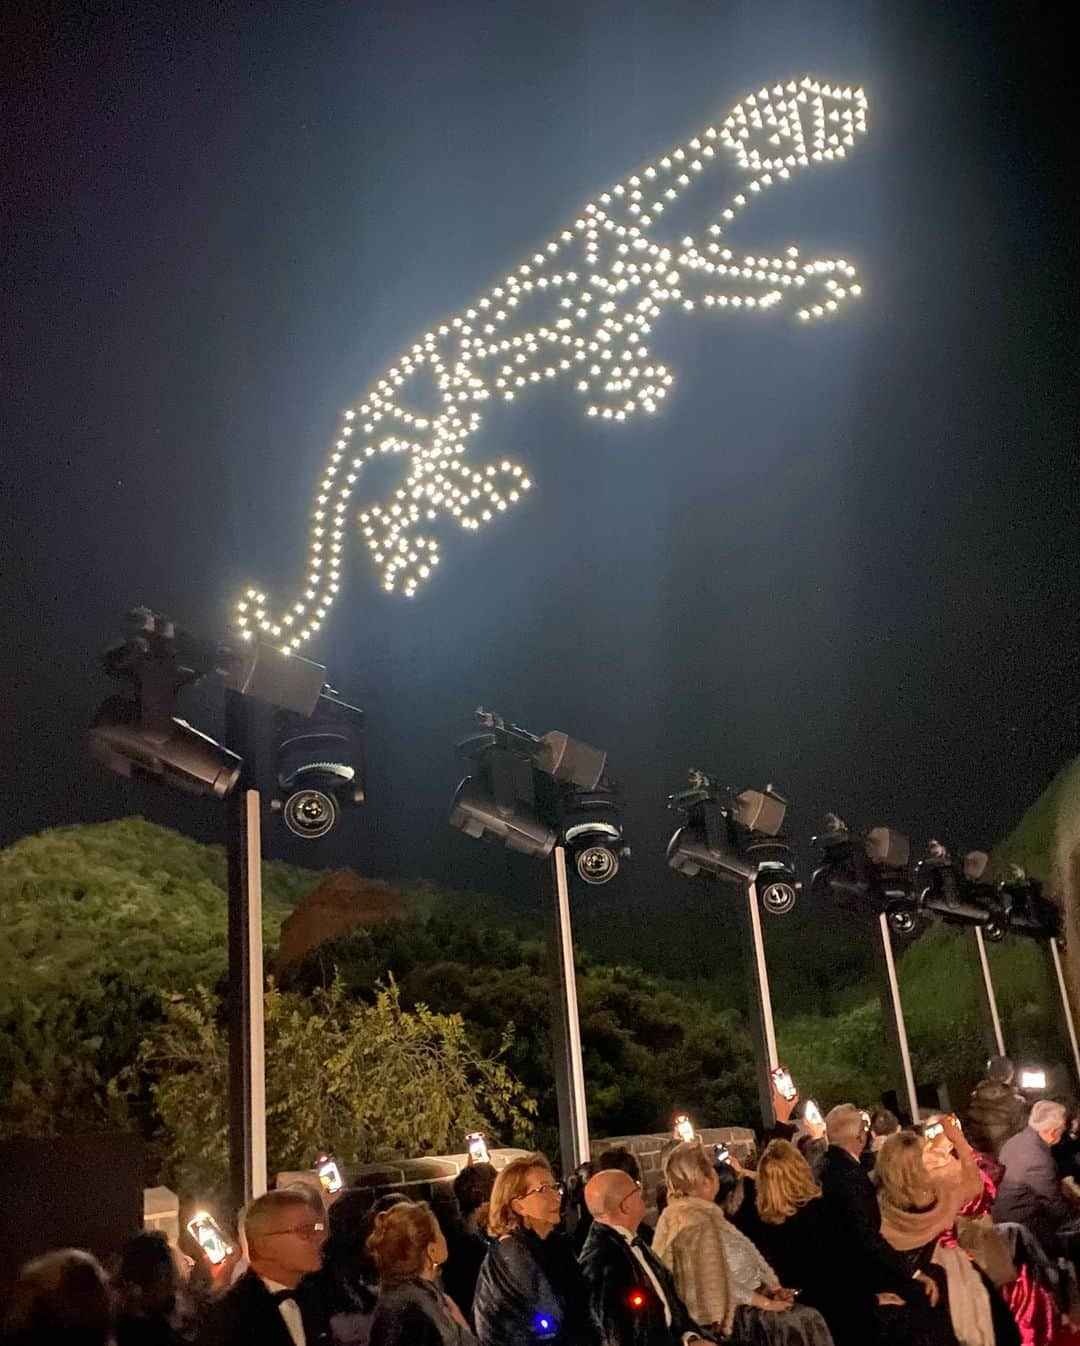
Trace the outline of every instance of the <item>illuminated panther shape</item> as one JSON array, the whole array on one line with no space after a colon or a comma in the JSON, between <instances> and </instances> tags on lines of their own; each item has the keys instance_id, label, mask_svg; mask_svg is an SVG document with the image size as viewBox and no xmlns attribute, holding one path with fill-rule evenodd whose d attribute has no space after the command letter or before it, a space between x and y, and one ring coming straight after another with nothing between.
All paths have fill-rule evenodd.
<instances>
[{"instance_id":1,"label":"illuminated panther shape","mask_svg":"<svg viewBox=\"0 0 1080 1346\"><path fill-rule=\"evenodd\" d=\"M490 399L515 402L537 385L563 380L580 394L589 415L617 423L656 410L674 378L648 351L653 322L667 309L765 313L787 302L805 323L827 317L860 291L854 266L844 258L804 259L793 245L781 256L734 256L722 241L729 226L758 195L803 167L843 158L866 130L867 100L861 88L837 87L806 76L748 94L724 119L602 193L563 231L461 313L422 336L378 380L355 409L348 410L317 490L305 585L291 608L272 616L265 593L250 588L237 606L237 624L246 639L254 635L295 651L316 632L339 591L346 515L366 461L382 454L402 457L402 482L383 503L368 504L358 516L362 534L387 591L413 595L439 565L440 553L432 525L448 520L473 531L519 502L531 484L522 467L503 457L478 466L467 455ZM719 211L702 236L666 241L656 236L657 227L678 198L708 176L723 157L730 154L749 180ZM437 411L419 409L433 393Z\"/></svg>"}]
</instances>

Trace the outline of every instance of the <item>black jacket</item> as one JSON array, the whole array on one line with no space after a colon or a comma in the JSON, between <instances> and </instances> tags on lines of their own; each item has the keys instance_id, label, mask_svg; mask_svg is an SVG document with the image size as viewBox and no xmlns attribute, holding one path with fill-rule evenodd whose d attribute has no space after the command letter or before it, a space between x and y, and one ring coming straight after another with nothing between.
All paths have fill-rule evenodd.
<instances>
[{"instance_id":1,"label":"black jacket","mask_svg":"<svg viewBox=\"0 0 1080 1346\"><path fill-rule=\"evenodd\" d=\"M409 1279L388 1284L380 1289L371 1329L370 1346L477 1346L475 1335L454 1320L446 1303L445 1296L429 1280Z\"/></svg>"},{"instance_id":2,"label":"black jacket","mask_svg":"<svg viewBox=\"0 0 1080 1346\"><path fill-rule=\"evenodd\" d=\"M1025 1128L1028 1109L1026 1098L1012 1084L985 1078L977 1084L968 1103L965 1127L970 1143L978 1150L999 1158L1001 1149L1005 1142Z\"/></svg>"},{"instance_id":3,"label":"black jacket","mask_svg":"<svg viewBox=\"0 0 1080 1346\"><path fill-rule=\"evenodd\" d=\"M254 1271L248 1271L232 1288L210 1306L205 1327L199 1339L202 1346L293 1346L293 1339L272 1294ZM311 1295L298 1288L296 1301L300 1304L307 1346L327 1346L331 1339L326 1318Z\"/></svg>"},{"instance_id":4,"label":"black jacket","mask_svg":"<svg viewBox=\"0 0 1080 1346\"><path fill-rule=\"evenodd\" d=\"M875 1336L875 1295L862 1277L856 1285L852 1283L849 1268L856 1255L849 1232L839 1224L823 1199L818 1198L810 1201L780 1224L761 1223L759 1249L776 1272L782 1285L800 1290L800 1302L818 1310L826 1320L836 1346L866 1346Z\"/></svg>"},{"instance_id":5,"label":"black jacket","mask_svg":"<svg viewBox=\"0 0 1080 1346\"><path fill-rule=\"evenodd\" d=\"M679 1296L670 1272L643 1241L640 1249L662 1288L672 1315L671 1326L667 1324L664 1308L653 1285L627 1240L617 1231L602 1223L593 1221L585 1240L580 1259L592 1319L604 1346L679 1346L685 1333L705 1334L690 1316Z\"/></svg>"},{"instance_id":6,"label":"black jacket","mask_svg":"<svg viewBox=\"0 0 1080 1346\"><path fill-rule=\"evenodd\" d=\"M477 1335L481 1346L598 1346L598 1338L589 1315L584 1281L569 1239L558 1230L542 1240L529 1231L520 1230L495 1242L489 1251L479 1274L473 1307Z\"/></svg>"},{"instance_id":7,"label":"black jacket","mask_svg":"<svg viewBox=\"0 0 1080 1346\"><path fill-rule=\"evenodd\" d=\"M912 1279L911 1271L905 1258L888 1244L881 1234L881 1215L874 1186L859 1161L838 1146L830 1145L823 1157L818 1174L826 1214L845 1236L852 1256L851 1271L860 1295L889 1292L899 1295L909 1304L920 1305L925 1292Z\"/></svg>"}]
</instances>

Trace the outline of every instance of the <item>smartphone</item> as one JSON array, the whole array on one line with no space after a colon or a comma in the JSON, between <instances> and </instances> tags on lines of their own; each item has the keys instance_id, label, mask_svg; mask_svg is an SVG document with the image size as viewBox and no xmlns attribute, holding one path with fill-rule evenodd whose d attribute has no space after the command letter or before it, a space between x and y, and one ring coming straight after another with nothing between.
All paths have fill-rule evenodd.
<instances>
[{"instance_id":1,"label":"smartphone","mask_svg":"<svg viewBox=\"0 0 1080 1346\"><path fill-rule=\"evenodd\" d=\"M316 1162L317 1173L321 1184L325 1192L329 1194L334 1194L342 1190L344 1183L340 1170L334 1158L325 1154L319 1156Z\"/></svg>"},{"instance_id":2,"label":"smartphone","mask_svg":"<svg viewBox=\"0 0 1080 1346\"><path fill-rule=\"evenodd\" d=\"M725 1163L730 1163L730 1152L728 1148L722 1144L716 1144L714 1147L714 1162Z\"/></svg>"},{"instance_id":3,"label":"smartphone","mask_svg":"<svg viewBox=\"0 0 1080 1346\"><path fill-rule=\"evenodd\" d=\"M477 1131L466 1135L466 1147L471 1160L475 1163L491 1163L490 1154L486 1142L485 1132Z\"/></svg>"},{"instance_id":4,"label":"smartphone","mask_svg":"<svg viewBox=\"0 0 1080 1346\"><path fill-rule=\"evenodd\" d=\"M771 1071L771 1076L774 1086L781 1097L787 1101L791 1101L797 1097L797 1091L789 1070L782 1066L778 1066Z\"/></svg>"},{"instance_id":5,"label":"smartphone","mask_svg":"<svg viewBox=\"0 0 1080 1346\"><path fill-rule=\"evenodd\" d=\"M944 1129L941 1122L926 1125L924 1135L927 1140L932 1140L937 1136L942 1134Z\"/></svg>"},{"instance_id":6,"label":"smartphone","mask_svg":"<svg viewBox=\"0 0 1080 1346\"><path fill-rule=\"evenodd\" d=\"M686 1143L693 1142L695 1138L695 1133L693 1125L688 1116L683 1113L675 1117L673 1124L673 1134L676 1139Z\"/></svg>"},{"instance_id":7,"label":"smartphone","mask_svg":"<svg viewBox=\"0 0 1080 1346\"><path fill-rule=\"evenodd\" d=\"M1046 1073L1044 1069L1034 1068L1021 1069L1019 1081L1020 1088L1024 1090L1045 1090L1047 1086Z\"/></svg>"},{"instance_id":8,"label":"smartphone","mask_svg":"<svg viewBox=\"0 0 1080 1346\"><path fill-rule=\"evenodd\" d=\"M209 1262L213 1265L220 1265L234 1250L221 1228L210 1213L202 1211L195 1214L186 1226L189 1233L198 1244Z\"/></svg>"},{"instance_id":9,"label":"smartphone","mask_svg":"<svg viewBox=\"0 0 1080 1346\"><path fill-rule=\"evenodd\" d=\"M819 1127L823 1125L823 1119L818 1106L813 1099L807 1099L803 1108L803 1118L810 1126Z\"/></svg>"},{"instance_id":10,"label":"smartphone","mask_svg":"<svg viewBox=\"0 0 1080 1346\"><path fill-rule=\"evenodd\" d=\"M872 1120L871 1115L867 1110L862 1110L860 1114L863 1122L864 1127L868 1132L872 1127Z\"/></svg>"}]
</instances>

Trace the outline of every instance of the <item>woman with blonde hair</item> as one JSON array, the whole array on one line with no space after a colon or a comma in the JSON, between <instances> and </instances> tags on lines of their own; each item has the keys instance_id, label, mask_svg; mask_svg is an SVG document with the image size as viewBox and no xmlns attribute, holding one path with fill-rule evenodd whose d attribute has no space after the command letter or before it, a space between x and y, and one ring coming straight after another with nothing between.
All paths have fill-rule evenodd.
<instances>
[{"instance_id":1,"label":"woman with blonde hair","mask_svg":"<svg viewBox=\"0 0 1080 1346\"><path fill-rule=\"evenodd\" d=\"M794 1304L796 1291L781 1288L779 1277L751 1241L731 1224L717 1197L734 1195L739 1178L729 1165L716 1165L699 1142L681 1143L669 1152L663 1165L669 1200L657 1224L652 1248L672 1273L680 1295L692 1317L717 1336L732 1336L752 1346L833 1346L833 1340L821 1314L812 1307Z\"/></svg>"},{"instance_id":2,"label":"woman with blonde hair","mask_svg":"<svg viewBox=\"0 0 1080 1346\"><path fill-rule=\"evenodd\" d=\"M862 1346L875 1338L875 1297L849 1272L854 1261L847 1255L851 1236L821 1198L821 1191L803 1154L793 1143L779 1138L769 1143L759 1159L756 1183L756 1201L760 1222L760 1248L783 1282L800 1287L800 1302L817 1309L822 1314L837 1346Z\"/></svg>"},{"instance_id":3,"label":"woman with blonde hair","mask_svg":"<svg viewBox=\"0 0 1080 1346\"><path fill-rule=\"evenodd\" d=\"M545 1342L557 1346L598 1346L598 1337L588 1314L588 1294L570 1240L561 1230L562 1185L555 1180L545 1156L533 1153L510 1161L499 1172L492 1191L489 1210L489 1232L496 1241L486 1256L478 1278L472 1307L480 1346L534 1346Z\"/></svg>"},{"instance_id":4,"label":"woman with blonde hair","mask_svg":"<svg viewBox=\"0 0 1080 1346\"><path fill-rule=\"evenodd\" d=\"M946 1147L956 1163L927 1163L927 1143L923 1136L904 1131L887 1137L879 1151L874 1172L882 1218L881 1233L890 1245L906 1256L913 1271L926 1271L931 1263L945 1273L951 1328L961 1346L995 1346L996 1335L990 1298L982 1279L966 1255L954 1243L942 1242L942 1236L954 1230L961 1209L981 1194L984 1182L972 1149L953 1118L938 1118L943 1151Z\"/></svg>"},{"instance_id":5,"label":"woman with blonde hair","mask_svg":"<svg viewBox=\"0 0 1080 1346\"><path fill-rule=\"evenodd\" d=\"M439 1269L447 1257L446 1241L431 1208L424 1202L401 1201L377 1215L366 1245L379 1273L379 1293L371 1325L370 1346L476 1346L476 1340L455 1303L435 1284Z\"/></svg>"}]
</instances>

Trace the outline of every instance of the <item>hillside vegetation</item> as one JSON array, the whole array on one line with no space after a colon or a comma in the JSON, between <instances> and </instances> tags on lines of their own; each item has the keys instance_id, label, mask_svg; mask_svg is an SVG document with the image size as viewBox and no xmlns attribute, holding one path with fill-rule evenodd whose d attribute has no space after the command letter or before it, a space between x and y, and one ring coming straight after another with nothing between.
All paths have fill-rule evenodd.
<instances>
[{"instance_id":1,"label":"hillside vegetation","mask_svg":"<svg viewBox=\"0 0 1080 1346\"><path fill-rule=\"evenodd\" d=\"M226 878L224 853L135 817L114 823L49 830L0 851L0 920L8 938L0 945L0 1134L84 1129L120 1119L153 1135L167 1173L223 1152L221 1001L226 958ZM389 1062L411 1040L443 1059L455 1090L409 1133L383 1119L340 1137L354 1157L383 1157L409 1143L428 1148L464 1117L483 1118L505 1141L534 1139L554 1144L555 1103L551 1069L550 982L543 943L512 928L500 900L414 885L399 890L414 915L333 941L286 974L276 995L274 1031L283 1053L308 1052L323 1030L347 1040L354 1017L374 1014ZM579 923L579 988L590 1114L594 1132L611 1135L664 1128L676 1106L714 1123L754 1120L754 1072L728 955L723 979L709 975L710 956L700 957L678 980L645 973L614 947L619 925L599 906ZM866 942L842 921L827 922L804 901L800 912L768 930L781 1054L822 1102L877 1099L886 1084L882 1020L868 966ZM899 972L917 1077L924 1080L963 1080L977 1069L985 1050L978 1013L981 991L966 932L936 926L902 954ZM1045 949L1012 937L990 951L1007 1043L1016 1056L1063 1058L1059 1009L1047 973ZM1080 794L1080 762L1062 771L994 854L1044 879L1051 874L1062 823ZM270 861L264 867L264 939L271 973L280 922L323 877L319 872ZM302 1162L300 1100L283 1096L273 1124L281 1161ZM182 1094L169 1087L170 1073L205 1104L206 1125L185 1149ZM353 1108L336 1075L319 1086L338 1101L326 1117L344 1119ZM364 1059L367 1080L379 1079L378 1060ZM796 940L798 957L783 956Z\"/></svg>"}]
</instances>

